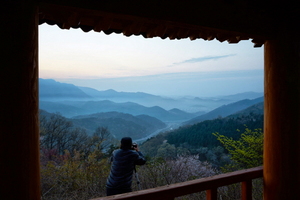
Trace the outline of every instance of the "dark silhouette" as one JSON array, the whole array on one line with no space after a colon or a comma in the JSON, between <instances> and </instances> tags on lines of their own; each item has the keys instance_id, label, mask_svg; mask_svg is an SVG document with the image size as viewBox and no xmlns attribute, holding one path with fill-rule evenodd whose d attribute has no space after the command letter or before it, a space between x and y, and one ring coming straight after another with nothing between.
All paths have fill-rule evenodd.
<instances>
[{"instance_id":1,"label":"dark silhouette","mask_svg":"<svg viewBox=\"0 0 300 200\"><path fill-rule=\"evenodd\" d=\"M121 139L121 145L120 149L115 150L112 154L112 164L110 174L107 180L106 188L107 196L130 192L133 190L131 188L133 172L135 169L135 165L143 165L146 161L143 155L139 150L137 144L133 145L131 137L125 137Z\"/></svg>"}]
</instances>

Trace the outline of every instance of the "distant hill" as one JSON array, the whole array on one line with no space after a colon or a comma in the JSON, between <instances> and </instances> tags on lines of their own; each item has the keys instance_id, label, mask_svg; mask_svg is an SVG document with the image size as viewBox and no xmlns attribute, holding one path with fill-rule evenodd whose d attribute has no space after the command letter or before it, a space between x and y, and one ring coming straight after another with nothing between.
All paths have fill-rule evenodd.
<instances>
[{"instance_id":1,"label":"distant hill","mask_svg":"<svg viewBox=\"0 0 300 200\"><path fill-rule=\"evenodd\" d=\"M92 98L73 84L61 83L51 79L39 79L39 95L40 99L47 100L67 99L87 99Z\"/></svg>"},{"instance_id":2,"label":"distant hill","mask_svg":"<svg viewBox=\"0 0 300 200\"><path fill-rule=\"evenodd\" d=\"M133 139L137 139L142 138L147 136L153 132L166 127L166 124L159 120L155 118L145 115L141 115L135 116L128 114L116 112L109 112L105 113L97 113L90 115L83 115L75 117L70 119L74 124L76 126L84 128L91 134L99 126L103 127L107 127L111 133L115 138L120 139L123 137L128 136L132 137Z\"/></svg>"},{"instance_id":3,"label":"distant hill","mask_svg":"<svg viewBox=\"0 0 300 200\"><path fill-rule=\"evenodd\" d=\"M254 114L257 115L264 115L264 102L260 102L260 103L255 104L243 110L237 112L228 116L228 117L233 118L240 118L244 116L249 116Z\"/></svg>"},{"instance_id":4,"label":"distant hill","mask_svg":"<svg viewBox=\"0 0 300 200\"><path fill-rule=\"evenodd\" d=\"M61 102L42 101L40 99L39 104L39 108L46 111L50 113L59 113L65 117L69 118L74 116L82 114L87 114L83 112L85 111L84 110L76 106L65 104Z\"/></svg>"},{"instance_id":5,"label":"distant hill","mask_svg":"<svg viewBox=\"0 0 300 200\"><path fill-rule=\"evenodd\" d=\"M141 148L145 153L150 155L155 156L160 146L166 142L177 147L182 147L186 148L193 154L197 154L201 153L201 148L203 147L211 149L221 145L221 144L212 133L217 132L221 134L234 139L238 139L241 133L243 133L246 127L252 130L259 128L263 129L264 120L263 109L263 102L260 102L235 113L224 118L218 118L210 120L207 120L191 125L182 126L176 129L161 133L156 136L149 139L142 144Z\"/></svg>"},{"instance_id":6,"label":"distant hill","mask_svg":"<svg viewBox=\"0 0 300 200\"><path fill-rule=\"evenodd\" d=\"M260 97L252 100L246 99L242 100L226 105L224 105L213 110L207 113L194 118L183 123L183 125L190 125L195 124L201 122L205 120L209 120L214 119L221 117L226 117L232 114L247 108L253 105L264 101L263 97Z\"/></svg>"},{"instance_id":7,"label":"distant hill","mask_svg":"<svg viewBox=\"0 0 300 200\"><path fill-rule=\"evenodd\" d=\"M250 100L259 98L263 96L264 95L263 93L251 92L245 92L243 93L234 94L232 95L220 96L220 98L224 99L228 99L232 100L237 101L245 99L249 99Z\"/></svg>"},{"instance_id":8,"label":"distant hill","mask_svg":"<svg viewBox=\"0 0 300 200\"><path fill-rule=\"evenodd\" d=\"M110 99L116 99L121 98L129 100L131 99L140 98L145 99L152 98L150 99L156 98L160 98L162 97L158 96L141 92L118 92L112 89L101 91L92 88L86 87L77 87L81 90L88 95L95 98Z\"/></svg>"},{"instance_id":9,"label":"distant hill","mask_svg":"<svg viewBox=\"0 0 300 200\"><path fill-rule=\"evenodd\" d=\"M117 103L107 100L102 101L90 101L76 102L78 101L72 102L67 101L61 102L52 102L40 101L40 108L49 112L58 112L67 117L73 117L77 115L86 115L94 113L107 112L116 112L127 113L133 115L148 115L154 117L163 121L183 121L195 117L196 115L191 113L187 113L178 109L174 109L170 111L168 111L158 106L150 107L146 107L133 102Z\"/></svg>"},{"instance_id":10,"label":"distant hill","mask_svg":"<svg viewBox=\"0 0 300 200\"><path fill-rule=\"evenodd\" d=\"M89 135L93 134L97 127L103 127L108 128L113 137L119 140L120 139L125 136L130 136L135 140L146 137L152 133L161 129L164 129L167 125L161 121L155 118L145 115L134 116L129 114L114 112L110 112L106 113L97 113L90 115L83 115L72 118L66 118L67 120L72 122L74 126L85 129ZM44 116L49 119L52 114L54 114L43 110L39 111L40 116Z\"/></svg>"}]
</instances>

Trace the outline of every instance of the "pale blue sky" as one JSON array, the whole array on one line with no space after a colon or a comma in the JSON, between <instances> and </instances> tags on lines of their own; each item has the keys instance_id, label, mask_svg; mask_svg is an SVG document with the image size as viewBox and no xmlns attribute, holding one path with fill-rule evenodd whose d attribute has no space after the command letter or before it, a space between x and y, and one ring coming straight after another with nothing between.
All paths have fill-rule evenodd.
<instances>
[{"instance_id":1,"label":"pale blue sky","mask_svg":"<svg viewBox=\"0 0 300 200\"><path fill-rule=\"evenodd\" d=\"M40 78L51 79L61 82L90 87L100 90L114 89L118 91L133 92L145 92L158 95L173 96L179 95L208 96L224 95L250 91L263 92L263 48L253 48L251 41L242 41L237 44L222 43L216 40L206 41L200 39L192 41L188 39L178 40L173 40L157 38L146 39L141 36L126 37L121 34L106 35L102 33L93 32L85 33L79 29L61 30L57 26L41 25L39 31L40 38L39 43L39 62L40 69L39 74Z\"/></svg>"}]
</instances>

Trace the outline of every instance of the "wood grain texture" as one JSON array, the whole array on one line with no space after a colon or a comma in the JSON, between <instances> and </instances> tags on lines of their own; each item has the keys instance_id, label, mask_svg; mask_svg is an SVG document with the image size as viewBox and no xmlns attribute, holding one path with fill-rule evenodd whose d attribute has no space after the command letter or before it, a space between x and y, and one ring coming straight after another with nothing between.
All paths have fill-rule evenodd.
<instances>
[{"instance_id":1,"label":"wood grain texture","mask_svg":"<svg viewBox=\"0 0 300 200\"><path fill-rule=\"evenodd\" d=\"M0 69L1 73L0 84L1 103L0 120L0 161L1 165L0 170L0 196L9 199L14 199L33 200L40 199L40 177L39 154L39 136L38 105L38 8L31 0L24 3L10 1L3 4L2 19L10 19L1 21L1 65Z\"/></svg>"},{"instance_id":2,"label":"wood grain texture","mask_svg":"<svg viewBox=\"0 0 300 200\"><path fill-rule=\"evenodd\" d=\"M300 43L299 37L299 32L279 31L277 37L272 40L267 41L264 48L265 52L265 93L264 110L265 114L264 125L264 200L296 199L300 199L300 174L299 176L300 160L300 100Z\"/></svg>"}]
</instances>

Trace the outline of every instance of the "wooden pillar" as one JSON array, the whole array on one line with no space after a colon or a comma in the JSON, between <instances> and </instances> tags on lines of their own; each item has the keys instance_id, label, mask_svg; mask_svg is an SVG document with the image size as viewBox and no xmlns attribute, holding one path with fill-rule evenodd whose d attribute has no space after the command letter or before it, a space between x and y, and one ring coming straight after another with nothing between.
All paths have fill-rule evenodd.
<instances>
[{"instance_id":1,"label":"wooden pillar","mask_svg":"<svg viewBox=\"0 0 300 200\"><path fill-rule=\"evenodd\" d=\"M213 188L209 190L206 190L206 200L217 200L217 188Z\"/></svg>"},{"instance_id":2,"label":"wooden pillar","mask_svg":"<svg viewBox=\"0 0 300 200\"><path fill-rule=\"evenodd\" d=\"M252 200L252 178L251 180L247 180L242 182L241 184L242 192L242 199L240 200Z\"/></svg>"},{"instance_id":3,"label":"wooden pillar","mask_svg":"<svg viewBox=\"0 0 300 200\"><path fill-rule=\"evenodd\" d=\"M39 155L38 104L38 8L33 0L16 1L13 0L1 2L1 9L0 34L1 38L0 71L0 165L0 197L4 199L12 199L33 200L40 199L40 178Z\"/></svg>"},{"instance_id":4,"label":"wooden pillar","mask_svg":"<svg viewBox=\"0 0 300 200\"><path fill-rule=\"evenodd\" d=\"M265 117L264 132L265 136L264 145L264 200L300 199L300 120L300 45L299 32L285 31L280 31L276 37L266 42L264 46L265 54L265 103L264 107Z\"/></svg>"}]
</instances>

